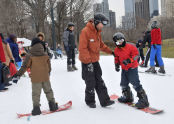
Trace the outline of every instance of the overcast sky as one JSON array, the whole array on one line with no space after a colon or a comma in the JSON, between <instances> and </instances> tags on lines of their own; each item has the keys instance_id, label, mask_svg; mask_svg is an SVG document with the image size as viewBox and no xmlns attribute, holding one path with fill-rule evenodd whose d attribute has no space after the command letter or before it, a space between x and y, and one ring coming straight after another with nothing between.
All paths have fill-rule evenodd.
<instances>
[{"instance_id":1,"label":"overcast sky","mask_svg":"<svg viewBox=\"0 0 174 124\"><path fill-rule=\"evenodd\" d=\"M116 21L118 27L121 23L121 17L124 16L125 12L124 4L124 0L108 0L109 2L109 6L110 10L112 10L116 12ZM102 2L104 0L99 0L99 2ZM160 4L161 4L159 1L159 6L161 9ZM160 1L162 0L158 0Z\"/></svg>"}]
</instances>

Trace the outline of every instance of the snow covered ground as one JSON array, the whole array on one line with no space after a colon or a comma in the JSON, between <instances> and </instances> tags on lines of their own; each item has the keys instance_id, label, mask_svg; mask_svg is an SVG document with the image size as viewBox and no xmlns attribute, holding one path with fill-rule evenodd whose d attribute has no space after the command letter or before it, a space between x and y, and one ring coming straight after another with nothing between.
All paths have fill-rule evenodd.
<instances>
[{"instance_id":1,"label":"snow covered ground","mask_svg":"<svg viewBox=\"0 0 174 124\"><path fill-rule=\"evenodd\" d=\"M81 78L81 63L77 60L78 71L71 73L67 73L66 68L66 59L60 59L56 60L52 60L52 68L51 77L52 87L57 101L60 105L65 103L70 100L72 100L73 104L72 108L69 110L52 114L33 117L31 117L29 122L26 118L17 119L16 113L26 113L31 112L32 108L31 91L31 85L29 77L22 77L16 86L16 84L12 85L7 92L0 93L0 124L58 124L165 124L173 124L174 118L173 114L174 110L174 91L173 93L174 85L174 59L164 59L164 61L167 73L172 76L159 76L141 73L139 74L141 82L148 95L150 104L152 106L164 110L164 114L154 115L148 114L122 104L117 103L111 107L106 108L102 108L99 103L99 102L96 96L97 105L97 109L91 109L86 106L84 100L84 94L85 86L84 82ZM114 71L113 57L109 56L101 56L100 63L102 68L103 74L103 78L105 82L108 89L109 94L118 93L116 94L121 95L121 90L119 85L120 81L120 72L118 73ZM42 91L41 102L41 109L48 109L48 104L44 93ZM134 96L136 96L135 92L133 90ZM138 69L143 70L142 67Z\"/></svg>"}]
</instances>

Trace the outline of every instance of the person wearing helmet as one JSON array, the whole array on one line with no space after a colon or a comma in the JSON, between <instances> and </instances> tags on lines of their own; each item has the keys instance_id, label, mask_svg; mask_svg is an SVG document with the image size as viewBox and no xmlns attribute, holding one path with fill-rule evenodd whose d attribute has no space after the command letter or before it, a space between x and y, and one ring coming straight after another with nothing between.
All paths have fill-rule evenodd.
<instances>
[{"instance_id":1,"label":"person wearing helmet","mask_svg":"<svg viewBox=\"0 0 174 124\"><path fill-rule=\"evenodd\" d=\"M155 56L157 56L157 60L160 68L158 71L159 73L164 74L166 73L164 68L164 64L162 59L161 52L162 47L161 44L162 46L161 32L160 28L158 26L158 22L156 21L154 21L151 26L152 30L151 31L151 46L150 61L150 67L147 71L146 69L146 72L151 73L157 73L155 69L155 63L154 65L155 60Z\"/></svg>"},{"instance_id":2,"label":"person wearing helmet","mask_svg":"<svg viewBox=\"0 0 174 124\"><path fill-rule=\"evenodd\" d=\"M63 36L63 40L64 46L67 56L67 71L70 72L75 71L73 70L78 70L76 66L75 65L75 50L76 46L75 42L74 27L75 26L74 23L70 22L69 22L66 30L64 31Z\"/></svg>"},{"instance_id":3,"label":"person wearing helmet","mask_svg":"<svg viewBox=\"0 0 174 124\"><path fill-rule=\"evenodd\" d=\"M118 73L120 70L120 65L122 68L121 77L121 81L120 85L122 89L122 94L124 95L119 98L118 97L118 101L122 103L126 103L133 102L134 100L132 92L129 86L129 83L131 83L136 91L139 99L137 103L134 105L139 109L148 107L149 105L148 99L146 94L141 84L140 83L138 72L138 61L139 53L137 48L133 45L126 42L124 34L123 34L119 32L113 35L113 40L116 46L114 53L115 53L115 69Z\"/></svg>"},{"instance_id":4,"label":"person wearing helmet","mask_svg":"<svg viewBox=\"0 0 174 124\"><path fill-rule=\"evenodd\" d=\"M107 89L104 82L102 78L102 70L98 61L99 61L100 50L101 50L109 54L111 54L113 53L110 48L107 47L104 43L101 38L101 32L103 27L108 23L108 19L102 14L95 14L94 16L94 20L90 20L87 24L85 28L81 31L79 45L79 60L81 61L82 65L82 78L85 82L86 86L85 95L85 101L87 105L91 108L96 108L95 97L95 92L96 90L101 106L104 107L114 104L114 101L110 100Z\"/></svg>"}]
</instances>

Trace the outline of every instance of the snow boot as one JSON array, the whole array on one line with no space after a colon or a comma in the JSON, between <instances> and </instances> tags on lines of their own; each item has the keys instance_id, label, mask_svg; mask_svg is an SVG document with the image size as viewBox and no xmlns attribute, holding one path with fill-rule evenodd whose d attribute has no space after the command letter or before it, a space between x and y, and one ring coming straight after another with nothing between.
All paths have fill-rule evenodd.
<instances>
[{"instance_id":1,"label":"snow boot","mask_svg":"<svg viewBox=\"0 0 174 124\"><path fill-rule=\"evenodd\" d=\"M111 100L110 100L104 105L101 106L104 107L105 107L115 104L115 101Z\"/></svg>"},{"instance_id":2,"label":"snow boot","mask_svg":"<svg viewBox=\"0 0 174 124\"><path fill-rule=\"evenodd\" d=\"M131 88L126 88L128 89L123 89L122 92L123 96L119 97L118 100L120 103L132 103L134 100L132 92L130 89Z\"/></svg>"},{"instance_id":3,"label":"snow boot","mask_svg":"<svg viewBox=\"0 0 174 124\"><path fill-rule=\"evenodd\" d=\"M141 65L140 66L140 67L145 68L147 68L147 64L146 66L145 63Z\"/></svg>"},{"instance_id":4,"label":"snow boot","mask_svg":"<svg viewBox=\"0 0 174 124\"><path fill-rule=\"evenodd\" d=\"M157 73L155 69L155 67L150 67L149 69L144 72L156 74Z\"/></svg>"},{"instance_id":5,"label":"snow boot","mask_svg":"<svg viewBox=\"0 0 174 124\"><path fill-rule=\"evenodd\" d=\"M73 70L78 70L78 68L73 64L72 66Z\"/></svg>"},{"instance_id":6,"label":"snow boot","mask_svg":"<svg viewBox=\"0 0 174 124\"><path fill-rule=\"evenodd\" d=\"M144 61L143 61L138 65L142 66L144 63Z\"/></svg>"},{"instance_id":7,"label":"snow boot","mask_svg":"<svg viewBox=\"0 0 174 124\"><path fill-rule=\"evenodd\" d=\"M50 101L49 104L50 111L56 111L58 108L58 104L54 102Z\"/></svg>"},{"instance_id":8,"label":"snow boot","mask_svg":"<svg viewBox=\"0 0 174 124\"><path fill-rule=\"evenodd\" d=\"M70 72L74 71L74 70L71 65L67 65L67 71Z\"/></svg>"},{"instance_id":9,"label":"snow boot","mask_svg":"<svg viewBox=\"0 0 174 124\"><path fill-rule=\"evenodd\" d=\"M149 104L147 96L144 90L142 88L141 90L137 92L137 96L139 99L137 103L136 102L135 107L138 107L136 108L141 109L149 107Z\"/></svg>"},{"instance_id":10,"label":"snow boot","mask_svg":"<svg viewBox=\"0 0 174 124\"><path fill-rule=\"evenodd\" d=\"M91 108L96 108L96 104L94 103L89 103L91 104L86 104Z\"/></svg>"},{"instance_id":11,"label":"snow boot","mask_svg":"<svg viewBox=\"0 0 174 124\"><path fill-rule=\"evenodd\" d=\"M42 114L41 113L41 111L39 106L34 106L33 110L32 111L32 115L34 116Z\"/></svg>"},{"instance_id":12,"label":"snow boot","mask_svg":"<svg viewBox=\"0 0 174 124\"><path fill-rule=\"evenodd\" d=\"M166 73L164 67L165 66L161 66L159 70L157 71L160 73L165 74Z\"/></svg>"},{"instance_id":13,"label":"snow boot","mask_svg":"<svg viewBox=\"0 0 174 124\"><path fill-rule=\"evenodd\" d=\"M0 89L0 92L4 92L8 90L8 88L2 88L4 89Z\"/></svg>"}]
</instances>

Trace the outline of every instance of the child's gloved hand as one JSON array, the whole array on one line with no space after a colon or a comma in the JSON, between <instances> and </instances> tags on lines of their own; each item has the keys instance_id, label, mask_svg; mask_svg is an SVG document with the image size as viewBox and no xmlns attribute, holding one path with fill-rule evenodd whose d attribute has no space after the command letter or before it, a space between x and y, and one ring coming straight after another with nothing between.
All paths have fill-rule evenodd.
<instances>
[{"instance_id":1,"label":"child's gloved hand","mask_svg":"<svg viewBox=\"0 0 174 124\"><path fill-rule=\"evenodd\" d=\"M89 72L93 72L94 70L94 68L92 63L90 63L87 65L88 69Z\"/></svg>"},{"instance_id":2,"label":"child's gloved hand","mask_svg":"<svg viewBox=\"0 0 174 124\"><path fill-rule=\"evenodd\" d=\"M115 65L115 69L118 73L120 70L120 66L117 62Z\"/></svg>"},{"instance_id":3,"label":"child's gloved hand","mask_svg":"<svg viewBox=\"0 0 174 124\"><path fill-rule=\"evenodd\" d=\"M125 65L127 65L131 63L131 59L126 59L128 60L124 60L123 63Z\"/></svg>"}]
</instances>

